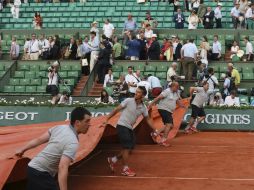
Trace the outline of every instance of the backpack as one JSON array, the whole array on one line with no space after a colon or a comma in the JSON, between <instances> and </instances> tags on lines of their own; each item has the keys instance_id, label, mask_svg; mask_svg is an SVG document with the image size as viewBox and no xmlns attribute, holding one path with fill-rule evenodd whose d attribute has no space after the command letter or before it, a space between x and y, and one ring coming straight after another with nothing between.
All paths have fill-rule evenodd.
<instances>
[{"instance_id":1,"label":"backpack","mask_svg":"<svg viewBox=\"0 0 254 190\"><path fill-rule=\"evenodd\" d=\"M228 88L228 92L230 93L231 91L235 89L235 83L234 78L230 77L230 84Z\"/></svg>"}]
</instances>

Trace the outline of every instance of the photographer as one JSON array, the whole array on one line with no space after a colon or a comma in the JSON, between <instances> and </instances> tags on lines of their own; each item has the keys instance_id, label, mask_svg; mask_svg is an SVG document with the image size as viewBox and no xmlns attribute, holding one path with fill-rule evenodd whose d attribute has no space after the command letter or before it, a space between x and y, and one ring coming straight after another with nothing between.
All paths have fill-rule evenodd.
<instances>
[{"instance_id":1,"label":"photographer","mask_svg":"<svg viewBox=\"0 0 254 190\"><path fill-rule=\"evenodd\" d=\"M59 63L60 62L56 61L48 68L49 73L48 71L48 84L46 88L46 92L52 95L52 99L51 102L52 104L56 104L56 102L58 98L59 91L58 84L59 78L58 73Z\"/></svg>"},{"instance_id":2,"label":"photographer","mask_svg":"<svg viewBox=\"0 0 254 190\"><path fill-rule=\"evenodd\" d=\"M214 97L214 102L213 100L212 106L220 106L224 105L224 101L220 92L217 92Z\"/></svg>"},{"instance_id":3,"label":"photographer","mask_svg":"<svg viewBox=\"0 0 254 190\"><path fill-rule=\"evenodd\" d=\"M58 104L71 105L72 103L72 98L68 92L67 91L63 91L63 92L58 103Z\"/></svg>"}]
</instances>

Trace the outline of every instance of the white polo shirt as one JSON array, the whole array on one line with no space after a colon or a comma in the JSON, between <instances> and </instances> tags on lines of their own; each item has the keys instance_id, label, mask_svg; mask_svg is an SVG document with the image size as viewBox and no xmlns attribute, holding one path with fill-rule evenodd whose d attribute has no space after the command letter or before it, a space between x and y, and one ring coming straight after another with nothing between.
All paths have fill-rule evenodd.
<instances>
[{"instance_id":1,"label":"white polo shirt","mask_svg":"<svg viewBox=\"0 0 254 190\"><path fill-rule=\"evenodd\" d=\"M235 17L239 17L240 16L240 12L238 8L237 10L235 6L234 8L231 9L231 15L233 15Z\"/></svg>"},{"instance_id":2,"label":"white polo shirt","mask_svg":"<svg viewBox=\"0 0 254 190\"><path fill-rule=\"evenodd\" d=\"M137 85L138 81L134 76L132 73L132 75L128 74L125 76L125 80L127 84L130 83L135 84L133 85ZM134 93L136 92L136 88L138 87L129 87L129 92Z\"/></svg>"},{"instance_id":3,"label":"white polo shirt","mask_svg":"<svg viewBox=\"0 0 254 190\"><path fill-rule=\"evenodd\" d=\"M222 18L222 14L220 9L219 8L218 6L217 8L215 8L214 12L216 20L217 19L221 19Z\"/></svg>"},{"instance_id":4,"label":"white polo shirt","mask_svg":"<svg viewBox=\"0 0 254 190\"><path fill-rule=\"evenodd\" d=\"M199 53L198 52L198 50L195 44L193 43L188 43L184 45L183 46L181 50L183 50L183 56L186 57L190 57L194 59L195 58L195 54Z\"/></svg>"},{"instance_id":5,"label":"white polo shirt","mask_svg":"<svg viewBox=\"0 0 254 190\"><path fill-rule=\"evenodd\" d=\"M39 50L39 43L37 39L33 40L30 40L29 45L29 50L28 48L29 53L37 53Z\"/></svg>"},{"instance_id":6,"label":"white polo shirt","mask_svg":"<svg viewBox=\"0 0 254 190\"><path fill-rule=\"evenodd\" d=\"M246 47L246 55L253 54L253 47L251 43L249 42L247 42Z\"/></svg>"},{"instance_id":7,"label":"white polo shirt","mask_svg":"<svg viewBox=\"0 0 254 190\"><path fill-rule=\"evenodd\" d=\"M220 55L221 52L221 48L222 50L221 45L222 44L218 41L214 42L213 41L212 53L219 53Z\"/></svg>"},{"instance_id":8,"label":"white polo shirt","mask_svg":"<svg viewBox=\"0 0 254 190\"><path fill-rule=\"evenodd\" d=\"M103 27L104 35L108 38L110 38L112 36L114 28L113 24L109 23L108 24L104 24Z\"/></svg>"}]
</instances>

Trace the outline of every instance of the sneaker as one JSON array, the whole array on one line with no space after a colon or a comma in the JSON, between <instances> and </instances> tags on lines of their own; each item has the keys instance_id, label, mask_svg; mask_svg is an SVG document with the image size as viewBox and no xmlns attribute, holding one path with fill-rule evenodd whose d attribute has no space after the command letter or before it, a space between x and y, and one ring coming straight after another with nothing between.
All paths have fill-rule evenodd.
<instances>
[{"instance_id":1,"label":"sneaker","mask_svg":"<svg viewBox=\"0 0 254 190\"><path fill-rule=\"evenodd\" d=\"M167 139L165 139L161 141L160 144L162 146L168 147L171 146L167 141Z\"/></svg>"},{"instance_id":2,"label":"sneaker","mask_svg":"<svg viewBox=\"0 0 254 190\"><path fill-rule=\"evenodd\" d=\"M191 126L190 130L196 133L199 132L197 129L198 128L192 127Z\"/></svg>"},{"instance_id":3,"label":"sneaker","mask_svg":"<svg viewBox=\"0 0 254 190\"><path fill-rule=\"evenodd\" d=\"M136 173L131 170L130 168L126 168L125 170L124 168L121 174L124 176L132 177L136 176Z\"/></svg>"},{"instance_id":4,"label":"sneaker","mask_svg":"<svg viewBox=\"0 0 254 190\"><path fill-rule=\"evenodd\" d=\"M150 134L154 142L157 143L157 139L158 135L156 132L151 132L151 134Z\"/></svg>"},{"instance_id":5,"label":"sneaker","mask_svg":"<svg viewBox=\"0 0 254 190\"><path fill-rule=\"evenodd\" d=\"M108 157L107 159L111 172L115 172L115 163L113 162L111 157Z\"/></svg>"}]
</instances>

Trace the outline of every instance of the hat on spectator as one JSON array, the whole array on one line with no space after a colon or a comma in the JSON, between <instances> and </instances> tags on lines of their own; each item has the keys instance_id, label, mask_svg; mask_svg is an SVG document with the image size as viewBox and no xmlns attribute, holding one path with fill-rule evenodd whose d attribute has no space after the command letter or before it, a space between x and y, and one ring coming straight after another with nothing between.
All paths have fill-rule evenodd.
<instances>
[{"instance_id":1,"label":"hat on spectator","mask_svg":"<svg viewBox=\"0 0 254 190\"><path fill-rule=\"evenodd\" d=\"M174 35L170 36L173 38L176 38L176 36Z\"/></svg>"},{"instance_id":2,"label":"hat on spectator","mask_svg":"<svg viewBox=\"0 0 254 190\"><path fill-rule=\"evenodd\" d=\"M251 5L253 3L250 1L248 1L248 5Z\"/></svg>"},{"instance_id":3,"label":"hat on spectator","mask_svg":"<svg viewBox=\"0 0 254 190\"><path fill-rule=\"evenodd\" d=\"M156 34L152 34L151 38L152 37L153 38L157 38L157 35Z\"/></svg>"},{"instance_id":4,"label":"hat on spectator","mask_svg":"<svg viewBox=\"0 0 254 190\"><path fill-rule=\"evenodd\" d=\"M224 73L223 74L222 72L221 77L223 80L226 76L226 74Z\"/></svg>"},{"instance_id":5,"label":"hat on spectator","mask_svg":"<svg viewBox=\"0 0 254 190\"><path fill-rule=\"evenodd\" d=\"M222 3L218 3L217 6L222 6Z\"/></svg>"},{"instance_id":6,"label":"hat on spectator","mask_svg":"<svg viewBox=\"0 0 254 190\"><path fill-rule=\"evenodd\" d=\"M91 24L99 24L97 23L99 22L95 21Z\"/></svg>"}]
</instances>

